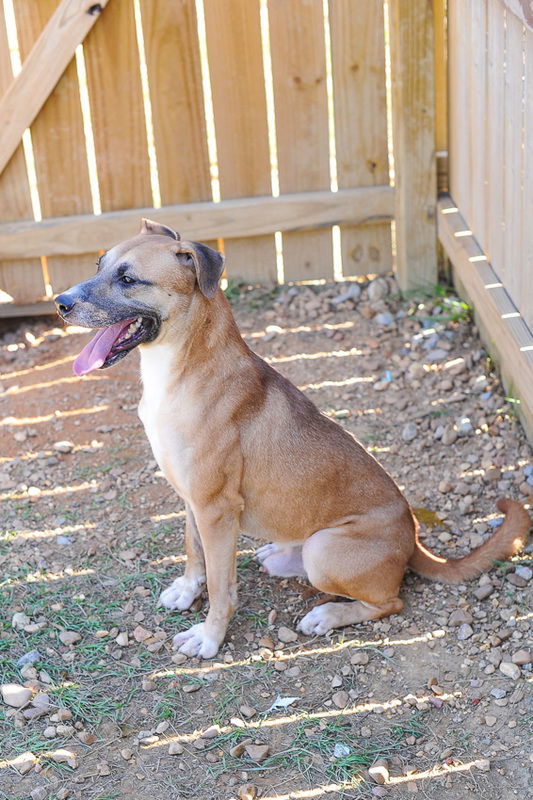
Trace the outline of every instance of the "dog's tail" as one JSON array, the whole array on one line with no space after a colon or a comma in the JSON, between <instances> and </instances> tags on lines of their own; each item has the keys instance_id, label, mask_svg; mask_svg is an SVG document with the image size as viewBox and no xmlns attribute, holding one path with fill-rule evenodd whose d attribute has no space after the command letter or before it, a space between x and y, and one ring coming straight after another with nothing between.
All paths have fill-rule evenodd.
<instances>
[{"instance_id":1,"label":"dog's tail","mask_svg":"<svg viewBox=\"0 0 533 800\"><path fill-rule=\"evenodd\" d=\"M465 556L457 559L442 558L433 554L422 545L417 536L415 550L409 562L410 568L422 576L448 583L459 583L475 577L492 566L493 561L505 559L520 552L527 541L531 520L528 513L521 503L510 499L502 498L497 501L497 508L506 514L503 524L489 540Z\"/></svg>"}]
</instances>

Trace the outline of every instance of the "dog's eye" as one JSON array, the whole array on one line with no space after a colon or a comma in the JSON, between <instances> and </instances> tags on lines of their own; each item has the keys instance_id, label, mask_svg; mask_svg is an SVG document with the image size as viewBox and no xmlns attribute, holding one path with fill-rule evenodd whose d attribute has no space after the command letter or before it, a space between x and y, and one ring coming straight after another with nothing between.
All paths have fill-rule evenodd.
<instances>
[{"instance_id":1,"label":"dog's eye","mask_svg":"<svg viewBox=\"0 0 533 800\"><path fill-rule=\"evenodd\" d=\"M123 275L120 277L120 281L124 284L131 284L135 282L133 278L127 275Z\"/></svg>"}]
</instances>

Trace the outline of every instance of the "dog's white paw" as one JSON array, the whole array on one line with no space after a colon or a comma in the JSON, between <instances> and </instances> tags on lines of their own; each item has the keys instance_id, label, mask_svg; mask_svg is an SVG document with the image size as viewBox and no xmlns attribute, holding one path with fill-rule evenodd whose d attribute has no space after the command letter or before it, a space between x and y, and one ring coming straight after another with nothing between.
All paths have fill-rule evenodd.
<instances>
[{"instance_id":1,"label":"dog's white paw","mask_svg":"<svg viewBox=\"0 0 533 800\"><path fill-rule=\"evenodd\" d=\"M180 576L168 587L162 592L159 598L158 604L170 609L184 610L189 609L196 598L201 594L204 583L196 579L191 579L184 576Z\"/></svg>"},{"instance_id":2,"label":"dog's white paw","mask_svg":"<svg viewBox=\"0 0 533 800\"><path fill-rule=\"evenodd\" d=\"M297 630L306 635L323 635L335 627L334 621L331 614L328 611L329 602L315 607L305 615L297 626Z\"/></svg>"},{"instance_id":3,"label":"dog's white paw","mask_svg":"<svg viewBox=\"0 0 533 800\"><path fill-rule=\"evenodd\" d=\"M199 623L186 630L175 635L173 639L173 646L180 652L192 657L196 656L207 659L213 657L217 654L219 647L219 642L207 634L205 623Z\"/></svg>"}]
</instances>

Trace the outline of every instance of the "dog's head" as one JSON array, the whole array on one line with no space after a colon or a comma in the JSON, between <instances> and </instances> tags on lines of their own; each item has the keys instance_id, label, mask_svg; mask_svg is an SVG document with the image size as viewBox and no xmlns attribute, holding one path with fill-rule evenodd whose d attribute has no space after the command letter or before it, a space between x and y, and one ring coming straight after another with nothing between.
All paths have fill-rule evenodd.
<instances>
[{"instance_id":1,"label":"dog's head","mask_svg":"<svg viewBox=\"0 0 533 800\"><path fill-rule=\"evenodd\" d=\"M78 376L96 369L112 366L138 345L151 342L162 336L166 321L177 312L186 310L196 292L204 298L211 299L215 296L223 268L223 255L200 243L181 241L179 234L163 225L144 219L138 236L114 246L97 260L98 271L94 277L60 294L55 301L60 316L69 323L99 329L96 335L75 360L73 369Z\"/></svg>"}]
</instances>

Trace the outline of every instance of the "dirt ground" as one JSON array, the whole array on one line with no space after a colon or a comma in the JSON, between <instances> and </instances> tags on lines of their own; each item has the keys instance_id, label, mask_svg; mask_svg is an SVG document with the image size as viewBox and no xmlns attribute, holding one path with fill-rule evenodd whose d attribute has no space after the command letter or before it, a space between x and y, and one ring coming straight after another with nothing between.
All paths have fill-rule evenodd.
<instances>
[{"instance_id":1,"label":"dirt ground","mask_svg":"<svg viewBox=\"0 0 533 800\"><path fill-rule=\"evenodd\" d=\"M238 564L240 604L220 653L213 661L188 660L171 650L172 635L205 615L205 597L191 612L170 612L157 607L158 594L182 569L183 506L157 469L136 412L140 391L136 352L113 368L79 379L72 376L71 361L87 340L87 333L41 318L0 332L0 497L3 517L0 538L0 683L21 685L16 707L0 701L0 798L107 800L189 798L196 800L405 797L415 794L434 800L526 797L529 788L527 747L531 557L529 551L467 585L447 586L406 575L403 614L312 639L294 633L299 618L321 598L305 581L276 579L261 573L252 555L257 542L241 537ZM230 291L239 325L248 344L300 387L326 413L362 441L401 485L421 520L426 545L455 557L480 544L502 522L494 501L503 494L527 502L533 489L530 447L517 420L514 398L507 399L464 306L440 291L430 298L400 299L390 278L370 283ZM368 767L381 758L380 784L369 776Z\"/></svg>"}]
</instances>

